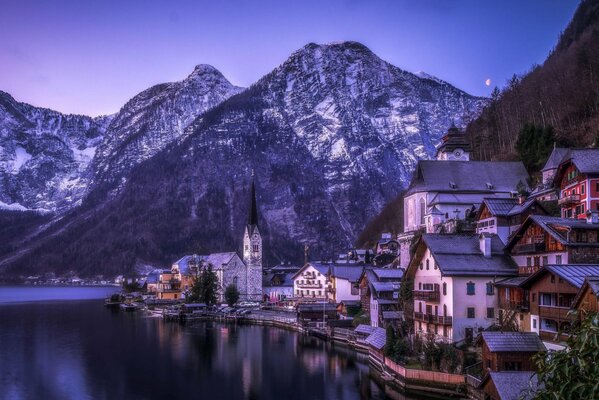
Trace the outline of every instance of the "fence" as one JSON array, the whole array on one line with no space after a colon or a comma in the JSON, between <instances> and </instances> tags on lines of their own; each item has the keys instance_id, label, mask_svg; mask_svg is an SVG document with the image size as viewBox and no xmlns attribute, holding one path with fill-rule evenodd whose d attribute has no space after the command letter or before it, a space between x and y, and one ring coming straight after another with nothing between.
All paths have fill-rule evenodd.
<instances>
[{"instance_id":1,"label":"fence","mask_svg":"<svg viewBox=\"0 0 599 400\"><path fill-rule=\"evenodd\" d=\"M394 362L390 358L385 358L385 366L403 378L408 381L412 380L425 381L448 384L461 384L465 383L465 379L464 375L452 374L439 372L410 369L404 367Z\"/></svg>"}]
</instances>

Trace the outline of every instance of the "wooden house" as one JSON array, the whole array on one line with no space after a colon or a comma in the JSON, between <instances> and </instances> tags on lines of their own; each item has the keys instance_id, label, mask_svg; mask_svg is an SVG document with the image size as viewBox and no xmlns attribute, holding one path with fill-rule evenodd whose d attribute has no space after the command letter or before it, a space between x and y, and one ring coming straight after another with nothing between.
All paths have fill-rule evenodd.
<instances>
[{"instance_id":1,"label":"wooden house","mask_svg":"<svg viewBox=\"0 0 599 400\"><path fill-rule=\"evenodd\" d=\"M533 371L537 369L532 359L533 356L542 351L546 351L546 348L536 333L532 332L498 332L488 331L480 334L478 341L482 348L482 356L483 368L487 371Z\"/></svg>"}]
</instances>

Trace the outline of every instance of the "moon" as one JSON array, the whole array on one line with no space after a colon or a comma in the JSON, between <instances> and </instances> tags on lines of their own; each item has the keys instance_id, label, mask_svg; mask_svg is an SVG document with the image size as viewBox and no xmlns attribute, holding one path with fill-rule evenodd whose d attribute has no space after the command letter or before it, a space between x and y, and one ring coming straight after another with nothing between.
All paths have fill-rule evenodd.
<instances>
[{"instance_id":1,"label":"moon","mask_svg":"<svg viewBox=\"0 0 599 400\"><path fill-rule=\"evenodd\" d=\"M492 79L488 78L485 80L485 84L486 86L490 86L491 84L491 80Z\"/></svg>"}]
</instances>

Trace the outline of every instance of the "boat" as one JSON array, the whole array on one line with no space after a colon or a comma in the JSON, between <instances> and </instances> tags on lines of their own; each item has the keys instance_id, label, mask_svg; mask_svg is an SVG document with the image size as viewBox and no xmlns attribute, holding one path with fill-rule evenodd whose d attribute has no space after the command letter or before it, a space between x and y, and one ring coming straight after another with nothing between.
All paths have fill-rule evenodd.
<instances>
[{"instance_id":1,"label":"boat","mask_svg":"<svg viewBox=\"0 0 599 400\"><path fill-rule=\"evenodd\" d=\"M121 309L125 311L134 311L138 309L139 307L138 305L131 303L121 303L120 306Z\"/></svg>"}]
</instances>

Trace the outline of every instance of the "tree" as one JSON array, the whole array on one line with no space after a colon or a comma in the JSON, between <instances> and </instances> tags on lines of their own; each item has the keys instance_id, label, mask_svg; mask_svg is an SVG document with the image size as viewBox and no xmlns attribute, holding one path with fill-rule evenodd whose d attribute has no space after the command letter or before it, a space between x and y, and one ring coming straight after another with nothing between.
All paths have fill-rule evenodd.
<instances>
[{"instance_id":1,"label":"tree","mask_svg":"<svg viewBox=\"0 0 599 400\"><path fill-rule=\"evenodd\" d=\"M231 284L226 287L224 295L225 299L225 300L229 306L233 306L239 299L240 295L236 285L232 284Z\"/></svg>"},{"instance_id":2,"label":"tree","mask_svg":"<svg viewBox=\"0 0 599 400\"><path fill-rule=\"evenodd\" d=\"M395 330L391 324L389 324L386 329L386 341L384 349L384 354L393 358L394 358L394 352L395 348L396 340Z\"/></svg>"},{"instance_id":3,"label":"tree","mask_svg":"<svg viewBox=\"0 0 599 400\"><path fill-rule=\"evenodd\" d=\"M526 123L520 131L515 146L520 159L524 164L529 172L536 172L540 170L548 158L552 150L556 140L552 126L546 126L544 127Z\"/></svg>"},{"instance_id":4,"label":"tree","mask_svg":"<svg viewBox=\"0 0 599 400\"><path fill-rule=\"evenodd\" d=\"M594 399L599 391L599 333L599 314L590 314L577 326L570 332L567 349L551 352L547 354L540 353L533 358L538 368L538 388L534 394L535 399Z\"/></svg>"},{"instance_id":5,"label":"tree","mask_svg":"<svg viewBox=\"0 0 599 400\"><path fill-rule=\"evenodd\" d=\"M199 302L204 303L209 306L214 304L217 302L218 284L218 278L212 269L212 265L206 266L195 280L189 294L186 298L188 302Z\"/></svg>"}]
</instances>

